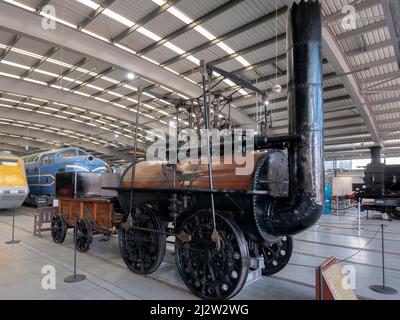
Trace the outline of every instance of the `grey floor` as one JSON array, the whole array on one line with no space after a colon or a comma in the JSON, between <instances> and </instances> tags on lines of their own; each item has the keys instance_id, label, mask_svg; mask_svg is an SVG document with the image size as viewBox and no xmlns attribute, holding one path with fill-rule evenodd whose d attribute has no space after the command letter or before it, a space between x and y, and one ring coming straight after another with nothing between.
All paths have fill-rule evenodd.
<instances>
[{"instance_id":1,"label":"grey floor","mask_svg":"<svg viewBox=\"0 0 400 320\"><path fill-rule=\"evenodd\" d=\"M120 257L116 237L106 242L100 241L104 236L96 236L91 250L84 254L78 253L78 272L87 276L87 281L71 284L66 283L62 280L73 272L73 245L71 231L67 236L66 241L61 245L53 243L49 232L44 233L42 238L33 236L33 209L29 208L15 209L16 225L15 234L20 243L11 245L5 243L11 236L12 210L0 211L0 299L196 299L187 289L177 274L174 262L172 249L170 249L160 269L152 275L146 276L136 275L128 270ZM400 299L400 294L392 295L381 295L369 289L370 285L381 283L381 236L377 231L382 223L388 225L385 230L386 266L386 284L400 290L400 221L382 221L379 215L372 215L368 221L363 213L361 221L362 231L357 230L358 222L356 212L347 212L346 215L324 215L317 226L295 237L294 253L288 266L279 273L271 277L264 277L246 285L234 299L315 299L315 267L333 255L341 260L353 256L341 264L354 266L356 273L356 294L362 299ZM56 290L43 290L41 284L43 275L41 272L44 265L53 265L56 271Z\"/></svg>"}]
</instances>

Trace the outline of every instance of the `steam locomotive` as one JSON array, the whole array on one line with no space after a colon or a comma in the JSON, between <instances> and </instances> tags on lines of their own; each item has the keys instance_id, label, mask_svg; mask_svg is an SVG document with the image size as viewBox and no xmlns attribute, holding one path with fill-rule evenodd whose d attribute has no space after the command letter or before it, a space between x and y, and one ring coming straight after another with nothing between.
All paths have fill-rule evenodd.
<instances>
[{"instance_id":1,"label":"steam locomotive","mask_svg":"<svg viewBox=\"0 0 400 320\"><path fill-rule=\"evenodd\" d=\"M254 157L255 165L251 173L244 175L235 175L236 170L240 165L210 162L197 164L184 163L172 164L154 161L144 161L132 164L123 174L120 187L115 189L125 213L119 232L119 245L124 262L134 273L147 274L156 271L163 259L166 248L166 237L175 236L175 257L178 270L183 281L194 294L204 299L229 299L236 295L244 286L252 260L264 257L264 275L275 274L286 266L292 254L293 242L292 236L307 229L317 222L323 210L324 201L323 108L321 37L321 9L318 1L294 3L288 11L287 42L289 134L281 137L256 136ZM213 179L213 186L210 182L210 175Z\"/></svg>"},{"instance_id":2,"label":"steam locomotive","mask_svg":"<svg viewBox=\"0 0 400 320\"><path fill-rule=\"evenodd\" d=\"M388 165L381 163L381 146L375 146L371 148L371 163L366 166L365 173L365 185L361 209L364 210L373 210L386 213L391 217L395 219L400 219L400 165Z\"/></svg>"}]
</instances>

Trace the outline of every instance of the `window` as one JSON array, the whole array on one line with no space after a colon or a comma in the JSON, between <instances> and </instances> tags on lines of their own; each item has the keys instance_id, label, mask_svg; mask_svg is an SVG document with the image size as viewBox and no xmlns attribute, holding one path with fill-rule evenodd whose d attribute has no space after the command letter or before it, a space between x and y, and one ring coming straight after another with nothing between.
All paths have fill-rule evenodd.
<instances>
[{"instance_id":1,"label":"window","mask_svg":"<svg viewBox=\"0 0 400 320\"><path fill-rule=\"evenodd\" d=\"M1 159L0 157L0 166L17 166L18 164L18 160L10 159Z\"/></svg>"},{"instance_id":2,"label":"window","mask_svg":"<svg viewBox=\"0 0 400 320\"><path fill-rule=\"evenodd\" d=\"M52 165L53 155L54 154L47 154L43 156L42 160L42 164L46 166L48 166Z\"/></svg>"},{"instance_id":3,"label":"window","mask_svg":"<svg viewBox=\"0 0 400 320\"><path fill-rule=\"evenodd\" d=\"M78 151L78 155L81 156L85 156L89 154L85 151L80 149L76 150Z\"/></svg>"},{"instance_id":4,"label":"window","mask_svg":"<svg viewBox=\"0 0 400 320\"><path fill-rule=\"evenodd\" d=\"M69 149L71 150L67 150L61 153L60 156L60 157L65 158L71 157L75 157L77 154L75 149Z\"/></svg>"}]
</instances>

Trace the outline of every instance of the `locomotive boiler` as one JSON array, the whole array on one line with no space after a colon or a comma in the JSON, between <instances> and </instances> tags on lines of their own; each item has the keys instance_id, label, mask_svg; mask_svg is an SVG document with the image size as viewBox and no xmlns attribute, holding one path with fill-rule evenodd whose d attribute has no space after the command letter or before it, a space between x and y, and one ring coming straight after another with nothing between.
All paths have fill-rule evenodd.
<instances>
[{"instance_id":1,"label":"locomotive boiler","mask_svg":"<svg viewBox=\"0 0 400 320\"><path fill-rule=\"evenodd\" d=\"M292 236L309 228L319 219L324 206L323 105L320 4L316 1L300 1L288 9L287 39L288 94L289 134L281 137L256 136L254 143L256 151L249 155L254 157L254 167L249 174L236 175L237 163L225 164L223 160L196 164L184 163L172 164L154 161L137 162L124 172L118 191L120 202L125 212L125 218L120 228L119 237L120 250L125 263L133 272L145 274L154 272L161 264L166 249L166 237L175 236L175 258L179 273L187 287L196 295L205 299L228 299L237 294L246 282L251 259L263 257L265 266L263 273L270 276L286 266L292 253L293 241Z\"/></svg>"},{"instance_id":2,"label":"locomotive boiler","mask_svg":"<svg viewBox=\"0 0 400 320\"><path fill-rule=\"evenodd\" d=\"M362 210L374 210L386 213L394 219L400 219L400 165L387 165L381 162L381 146L375 146L371 148L371 163L366 166L365 173L365 187L362 202Z\"/></svg>"}]
</instances>

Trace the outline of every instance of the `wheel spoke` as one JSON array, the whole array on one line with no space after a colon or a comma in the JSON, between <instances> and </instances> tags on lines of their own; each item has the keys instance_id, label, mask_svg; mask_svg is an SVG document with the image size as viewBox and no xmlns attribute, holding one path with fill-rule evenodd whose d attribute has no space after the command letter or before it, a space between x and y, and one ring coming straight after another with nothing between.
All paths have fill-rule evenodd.
<instances>
[{"instance_id":1,"label":"wheel spoke","mask_svg":"<svg viewBox=\"0 0 400 320\"><path fill-rule=\"evenodd\" d=\"M193 293L202 298L209 299L227 299L232 297L241 289L245 282L248 270L248 251L246 242L243 235L237 226L231 221L218 214L216 215L217 229L221 238L221 249L217 250L214 246L208 244L211 239L213 227L212 215L207 211L200 211L189 216L181 223L178 232L184 231L191 235L191 241L182 243L178 238L175 242L175 254L178 270L184 282ZM237 277L229 277L228 281L226 274L230 274L233 270L237 270ZM199 250L199 246L205 246L204 250Z\"/></svg>"}]
</instances>

